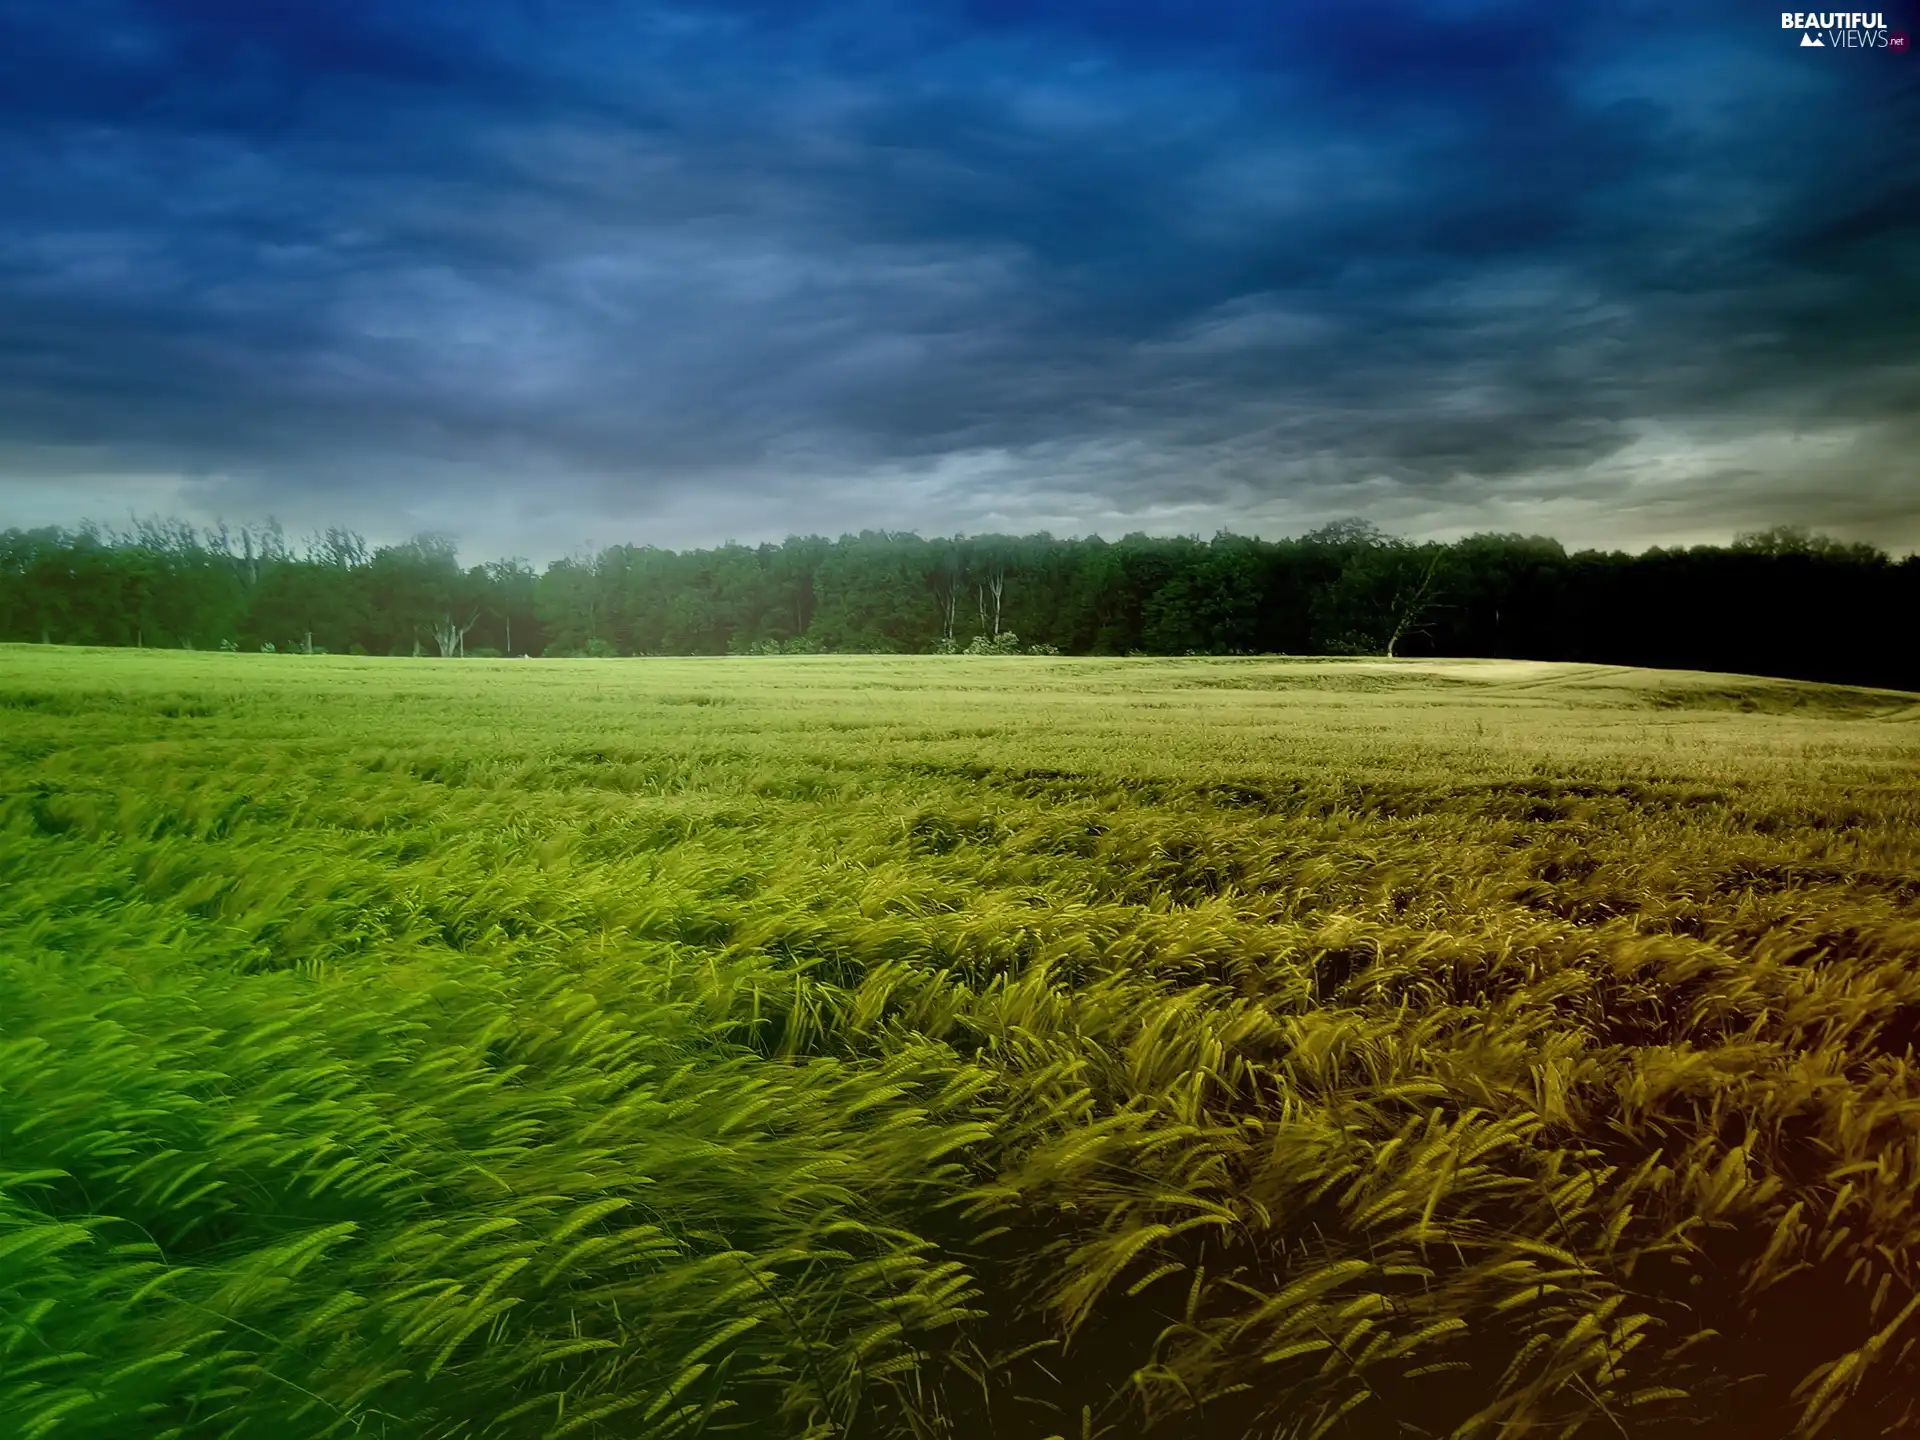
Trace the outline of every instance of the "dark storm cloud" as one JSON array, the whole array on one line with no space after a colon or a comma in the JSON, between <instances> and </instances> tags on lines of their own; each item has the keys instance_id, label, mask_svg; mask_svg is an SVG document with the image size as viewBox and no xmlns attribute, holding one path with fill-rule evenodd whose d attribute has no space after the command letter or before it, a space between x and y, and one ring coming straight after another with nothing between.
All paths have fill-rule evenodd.
<instances>
[{"instance_id":1,"label":"dark storm cloud","mask_svg":"<svg viewBox=\"0 0 1920 1440\"><path fill-rule=\"evenodd\" d=\"M69 518L129 504L354 523L385 536L425 523L465 532L475 550L855 527L1280 530L1355 509L1431 534L1497 525L1644 544L1792 520L1919 544L1919 114L1911 55L1798 51L1772 11L1438 3L1324 7L972 3L930 7L568 4L0 4L0 9L0 521Z\"/></svg>"}]
</instances>

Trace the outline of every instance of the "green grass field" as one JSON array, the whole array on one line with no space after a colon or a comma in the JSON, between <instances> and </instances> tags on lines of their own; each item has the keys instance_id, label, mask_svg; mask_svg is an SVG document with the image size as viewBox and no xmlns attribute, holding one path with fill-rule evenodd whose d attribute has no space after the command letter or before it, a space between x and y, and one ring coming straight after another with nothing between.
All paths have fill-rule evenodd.
<instances>
[{"instance_id":1,"label":"green grass field","mask_svg":"<svg viewBox=\"0 0 1920 1440\"><path fill-rule=\"evenodd\" d=\"M1749 1439L1920 1434L1920 706L1912 696L1713 676L1505 662L864 658L579 662L393 661L0 648L0 1434L25 1440L346 1436L614 1440L746 1433L758 1440L1710 1435Z\"/></svg>"}]
</instances>

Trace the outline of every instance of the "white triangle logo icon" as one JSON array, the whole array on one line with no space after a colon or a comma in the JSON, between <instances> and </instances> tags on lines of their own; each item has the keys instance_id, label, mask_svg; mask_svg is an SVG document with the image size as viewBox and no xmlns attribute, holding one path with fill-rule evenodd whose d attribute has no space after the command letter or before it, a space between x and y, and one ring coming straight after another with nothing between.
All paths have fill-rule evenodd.
<instances>
[{"instance_id":1,"label":"white triangle logo icon","mask_svg":"<svg viewBox=\"0 0 1920 1440\"><path fill-rule=\"evenodd\" d=\"M1825 48L1823 40L1817 38L1810 34L1804 34L1800 44L1800 48Z\"/></svg>"}]
</instances>

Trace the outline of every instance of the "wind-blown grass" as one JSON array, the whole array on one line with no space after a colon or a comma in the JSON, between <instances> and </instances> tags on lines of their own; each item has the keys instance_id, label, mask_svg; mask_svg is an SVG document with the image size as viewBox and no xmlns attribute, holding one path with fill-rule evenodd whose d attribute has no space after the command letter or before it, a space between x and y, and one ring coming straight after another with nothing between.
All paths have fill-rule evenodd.
<instances>
[{"instance_id":1,"label":"wind-blown grass","mask_svg":"<svg viewBox=\"0 0 1920 1440\"><path fill-rule=\"evenodd\" d=\"M0 1433L51 1440L157 1437L922 1437L1884 1436L1920 1429L1920 966L1920 708L1912 696L1723 677L1500 662L949 659L447 663L0 649Z\"/></svg>"}]
</instances>

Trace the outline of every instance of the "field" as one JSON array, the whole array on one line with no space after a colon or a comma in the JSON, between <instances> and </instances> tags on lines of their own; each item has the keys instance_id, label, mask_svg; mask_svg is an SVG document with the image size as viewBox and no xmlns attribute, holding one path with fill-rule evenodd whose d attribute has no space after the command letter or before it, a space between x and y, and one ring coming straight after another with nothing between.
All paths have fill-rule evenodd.
<instances>
[{"instance_id":1,"label":"field","mask_svg":"<svg viewBox=\"0 0 1920 1440\"><path fill-rule=\"evenodd\" d=\"M635 1440L744 1432L760 1440L1706 1435L1863 1437L1920 1432L1920 705L1913 696L1714 676L1506 662L868 658L494 662L91 651L0 646L0 1434L30 1440L344 1437Z\"/></svg>"}]
</instances>

